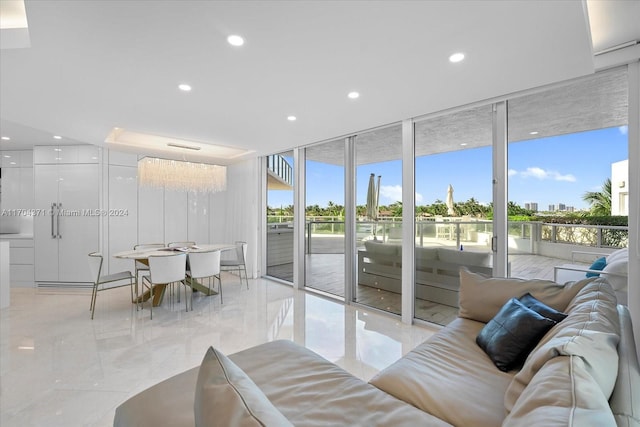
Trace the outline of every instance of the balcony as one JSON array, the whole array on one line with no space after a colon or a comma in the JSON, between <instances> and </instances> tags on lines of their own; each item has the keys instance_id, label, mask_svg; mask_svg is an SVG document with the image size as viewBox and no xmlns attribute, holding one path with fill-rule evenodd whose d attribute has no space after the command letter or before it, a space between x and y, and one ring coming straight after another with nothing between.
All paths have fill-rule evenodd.
<instances>
[{"instance_id":1,"label":"balcony","mask_svg":"<svg viewBox=\"0 0 640 427\"><path fill-rule=\"evenodd\" d=\"M511 277L553 280L554 266L569 263L581 263L587 266L592 264L588 252L608 252L628 245L628 227L557 224L537 222L509 222L508 255ZM305 256L308 287L344 298L344 221L338 217L307 218ZM439 218L417 221L415 243L417 247L448 247L477 252L491 252L492 221L454 218ZM387 219L376 223L369 221L357 221L357 247L362 250L365 241L373 238L374 228L377 239L385 242L400 243L402 231L400 220ZM356 290L357 301L393 313L400 314L401 295L359 284ZM445 324L457 314L457 308L416 300L415 309L418 318ZM291 218L274 218L270 219L270 229L268 235L270 249L277 238L286 240L285 244L272 246L292 247L293 237ZM268 262L268 274L293 281L293 255L292 251L275 262ZM578 259L572 258L572 252L587 252ZM273 261L275 256L268 254L268 260Z\"/></svg>"}]
</instances>

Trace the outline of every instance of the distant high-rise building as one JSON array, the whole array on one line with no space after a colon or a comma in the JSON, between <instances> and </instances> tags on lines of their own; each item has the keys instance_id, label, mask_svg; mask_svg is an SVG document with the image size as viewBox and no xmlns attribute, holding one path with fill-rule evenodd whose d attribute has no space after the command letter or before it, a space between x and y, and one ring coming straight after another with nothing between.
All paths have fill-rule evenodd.
<instances>
[{"instance_id":1,"label":"distant high-rise building","mask_svg":"<svg viewBox=\"0 0 640 427\"><path fill-rule=\"evenodd\" d=\"M559 203L558 206L558 210L561 211L565 211L566 209L566 205L563 203Z\"/></svg>"},{"instance_id":2,"label":"distant high-rise building","mask_svg":"<svg viewBox=\"0 0 640 427\"><path fill-rule=\"evenodd\" d=\"M550 212L554 212L556 210L556 206L554 204L550 204L548 209Z\"/></svg>"},{"instance_id":3,"label":"distant high-rise building","mask_svg":"<svg viewBox=\"0 0 640 427\"><path fill-rule=\"evenodd\" d=\"M530 203L525 203L524 207L526 210L530 210Z\"/></svg>"},{"instance_id":4,"label":"distant high-rise building","mask_svg":"<svg viewBox=\"0 0 640 427\"><path fill-rule=\"evenodd\" d=\"M611 215L629 215L629 194L628 171L628 159L611 164Z\"/></svg>"},{"instance_id":5,"label":"distant high-rise building","mask_svg":"<svg viewBox=\"0 0 640 427\"><path fill-rule=\"evenodd\" d=\"M534 211L535 212L539 211L538 210L538 203L536 202L531 202L530 205L530 210Z\"/></svg>"}]
</instances>

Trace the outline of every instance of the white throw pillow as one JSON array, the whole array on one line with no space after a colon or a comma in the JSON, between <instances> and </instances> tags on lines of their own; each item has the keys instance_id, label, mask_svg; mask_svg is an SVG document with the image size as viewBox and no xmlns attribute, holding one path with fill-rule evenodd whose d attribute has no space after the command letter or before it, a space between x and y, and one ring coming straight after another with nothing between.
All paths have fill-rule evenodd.
<instances>
[{"instance_id":1,"label":"white throw pillow","mask_svg":"<svg viewBox=\"0 0 640 427\"><path fill-rule=\"evenodd\" d=\"M606 257L606 263L607 265L612 263L618 260L628 259L628 250L627 248L623 248L615 251L610 254Z\"/></svg>"},{"instance_id":2,"label":"white throw pillow","mask_svg":"<svg viewBox=\"0 0 640 427\"><path fill-rule=\"evenodd\" d=\"M615 291L626 290L628 282L628 258L624 259L617 259L611 263L608 263L602 271L603 272L602 276L610 283L612 287ZM613 274L606 274L611 273Z\"/></svg>"},{"instance_id":3,"label":"white throw pillow","mask_svg":"<svg viewBox=\"0 0 640 427\"><path fill-rule=\"evenodd\" d=\"M470 271L464 267L460 267L459 317L466 318L486 323L490 321L507 301L513 297L518 298L528 293L545 304L559 311L564 311L569 303L584 286L594 280L594 278L588 278L575 282L568 282L564 284L559 284L552 281L537 279L495 278Z\"/></svg>"}]
</instances>

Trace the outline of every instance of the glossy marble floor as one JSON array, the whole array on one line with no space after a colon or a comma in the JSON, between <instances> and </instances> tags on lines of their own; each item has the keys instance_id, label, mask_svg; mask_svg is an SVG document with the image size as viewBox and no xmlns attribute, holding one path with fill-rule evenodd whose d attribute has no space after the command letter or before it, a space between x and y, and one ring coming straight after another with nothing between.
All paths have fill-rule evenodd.
<instances>
[{"instance_id":1,"label":"glossy marble floor","mask_svg":"<svg viewBox=\"0 0 640 427\"><path fill-rule=\"evenodd\" d=\"M437 329L404 325L396 318L342 304L262 279L250 280L250 290L240 286L235 276L224 276L224 305L220 304L219 297L196 297L193 311L185 312L184 303L171 305L168 301L154 311L154 318L150 321L148 308L137 312L129 300L129 289L123 288L101 293L98 298L95 319L90 321L88 290L13 288L11 294L11 306L0 311L0 425L4 427L47 426L111 426L115 407L134 394L170 376L199 364L207 348L212 345L228 354L265 342L277 339L292 340L313 350L366 381L428 337Z\"/></svg>"}]
</instances>

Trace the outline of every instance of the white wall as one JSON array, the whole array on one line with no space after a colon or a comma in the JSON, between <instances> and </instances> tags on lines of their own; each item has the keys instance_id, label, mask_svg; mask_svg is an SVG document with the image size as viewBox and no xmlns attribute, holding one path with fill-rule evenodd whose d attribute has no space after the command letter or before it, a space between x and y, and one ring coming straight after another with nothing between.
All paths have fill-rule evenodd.
<instances>
[{"instance_id":1,"label":"white wall","mask_svg":"<svg viewBox=\"0 0 640 427\"><path fill-rule=\"evenodd\" d=\"M210 196L210 239L212 243L232 243L236 241L246 241L248 245L247 252L247 272L250 277L260 277L258 257L258 234L261 209L259 205L259 159L255 158L227 167L227 190Z\"/></svg>"}]
</instances>

